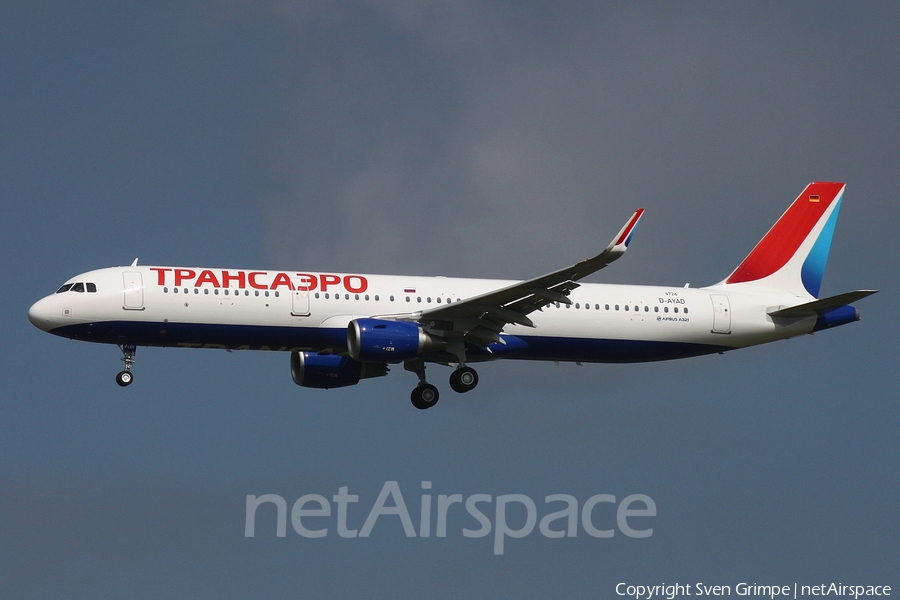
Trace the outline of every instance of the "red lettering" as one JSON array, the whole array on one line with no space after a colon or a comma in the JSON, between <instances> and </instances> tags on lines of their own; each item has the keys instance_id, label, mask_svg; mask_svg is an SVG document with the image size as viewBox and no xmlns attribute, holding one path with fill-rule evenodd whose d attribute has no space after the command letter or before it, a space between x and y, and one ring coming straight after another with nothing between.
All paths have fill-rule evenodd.
<instances>
[{"instance_id":1,"label":"red lettering","mask_svg":"<svg viewBox=\"0 0 900 600\"><path fill-rule=\"evenodd\" d=\"M259 275L265 275L265 272L250 272L247 276L250 286L256 289L267 289L267 286L265 284L261 284L256 281L256 277Z\"/></svg>"},{"instance_id":2,"label":"red lettering","mask_svg":"<svg viewBox=\"0 0 900 600\"><path fill-rule=\"evenodd\" d=\"M293 289L290 279L287 274L282 272L277 274L269 288L275 290L280 286L284 285L289 289Z\"/></svg>"},{"instance_id":3,"label":"red lettering","mask_svg":"<svg viewBox=\"0 0 900 600\"><path fill-rule=\"evenodd\" d=\"M171 268L162 268L150 267L150 271L156 271L158 275L158 285L165 285L165 273L172 270Z\"/></svg>"},{"instance_id":4,"label":"red lettering","mask_svg":"<svg viewBox=\"0 0 900 600\"><path fill-rule=\"evenodd\" d=\"M341 283L341 279L338 275L325 274L320 275L321 286L321 290L326 292L329 285L335 285Z\"/></svg>"},{"instance_id":5,"label":"red lettering","mask_svg":"<svg viewBox=\"0 0 900 600\"><path fill-rule=\"evenodd\" d=\"M213 273L209 270L203 270L200 274L195 283L195 287L199 287L204 283L211 283L215 287L220 287L219 281Z\"/></svg>"},{"instance_id":6,"label":"red lettering","mask_svg":"<svg viewBox=\"0 0 900 600\"><path fill-rule=\"evenodd\" d=\"M241 271L232 272L225 270L221 271L221 285L219 279L212 270L202 270L198 277L195 270L184 268L148 267L157 274L157 283L162 286L166 284L166 273L174 271L174 285L178 287L195 278L194 286L199 287L205 284L210 284L215 287L229 287L233 282L237 284L238 288L245 288L248 283L250 287L257 289L276 289L282 286L292 290L309 291L319 288L324 292L330 287L342 284L347 291L353 293L362 293L368 290L368 282L365 276L357 275L348 275L343 277L333 274L325 274L295 273L295 279L297 286L293 285L290 277L284 272L277 273L269 286L257 278L268 276L268 272L260 271L247 272Z\"/></svg>"},{"instance_id":7,"label":"red lettering","mask_svg":"<svg viewBox=\"0 0 900 600\"><path fill-rule=\"evenodd\" d=\"M182 281L185 279L193 279L196 275L195 271L188 269L175 269L175 281L174 285L177 287L182 285Z\"/></svg>"},{"instance_id":8,"label":"red lettering","mask_svg":"<svg viewBox=\"0 0 900 600\"><path fill-rule=\"evenodd\" d=\"M318 283L318 279L315 275L302 273L297 273L296 276L300 279L295 289L302 291L307 291L312 290L316 288Z\"/></svg>"},{"instance_id":9,"label":"red lettering","mask_svg":"<svg viewBox=\"0 0 900 600\"><path fill-rule=\"evenodd\" d=\"M231 281L238 281L238 288L246 288L245 279L245 273L242 271L238 271L237 275L233 275L228 271L222 271L222 287L229 287Z\"/></svg>"},{"instance_id":10,"label":"red lettering","mask_svg":"<svg viewBox=\"0 0 900 600\"><path fill-rule=\"evenodd\" d=\"M344 276L343 282L346 290L353 293L361 293L367 290L367 281L365 277L353 275ZM356 280L360 283L356 286L352 285L352 280Z\"/></svg>"}]
</instances>

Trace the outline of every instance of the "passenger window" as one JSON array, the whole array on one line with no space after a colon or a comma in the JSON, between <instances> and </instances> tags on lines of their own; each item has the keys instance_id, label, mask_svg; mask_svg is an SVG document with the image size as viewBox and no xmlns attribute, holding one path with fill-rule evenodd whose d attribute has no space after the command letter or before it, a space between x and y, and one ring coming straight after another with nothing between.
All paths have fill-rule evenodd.
<instances>
[{"instance_id":1,"label":"passenger window","mask_svg":"<svg viewBox=\"0 0 900 600\"><path fill-rule=\"evenodd\" d=\"M646 306L645 304L644 310L645 312L649 312L649 306Z\"/></svg>"},{"instance_id":2,"label":"passenger window","mask_svg":"<svg viewBox=\"0 0 900 600\"><path fill-rule=\"evenodd\" d=\"M629 311L629 305L625 305L624 308L625 311Z\"/></svg>"},{"instance_id":3,"label":"passenger window","mask_svg":"<svg viewBox=\"0 0 900 600\"><path fill-rule=\"evenodd\" d=\"M654 307L654 312L659 312L659 307L657 306Z\"/></svg>"},{"instance_id":4,"label":"passenger window","mask_svg":"<svg viewBox=\"0 0 900 600\"><path fill-rule=\"evenodd\" d=\"M77 283L76 283L72 286L71 291L76 292L82 293L85 291L83 282L79 282Z\"/></svg>"},{"instance_id":5,"label":"passenger window","mask_svg":"<svg viewBox=\"0 0 900 600\"><path fill-rule=\"evenodd\" d=\"M668 307L664 307L664 312L667 313L669 312L669 308Z\"/></svg>"},{"instance_id":6,"label":"passenger window","mask_svg":"<svg viewBox=\"0 0 900 600\"><path fill-rule=\"evenodd\" d=\"M206 288L204 290L204 295L208 295L209 294L209 290L210 289Z\"/></svg>"},{"instance_id":7,"label":"passenger window","mask_svg":"<svg viewBox=\"0 0 900 600\"><path fill-rule=\"evenodd\" d=\"M90 282L86 283L86 288L88 293L95 293L97 290L96 285L93 283Z\"/></svg>"},{"instance_id":8,"label":"passenger window","mask_svg":"<svg viewBox=\"0 0 900 600\"><path fill-rule=\"evenodd\" d=\"M678 307L674 307L674 312L676 313L680 312L679 311Z\"/></svg>"},{"instance_id":9,"label":"passenger window","mask_svg":"<svg viewBox=\"0 0 900 600\"><path fill-rule=\"evenodd\" d=\"M576 303L575 306L576 309L579 309L580 307L580 303Z\"/></svg>"},{"instance_id":10,"label":"passenger window","mask_svg":"<svg viewBox=\"0 0 900 600\"><path fill-rule=\"evenodd\" d=\"M375 295L374 298L375 301L379 301L379 295ZM393 296L391 296L391 301L393 301Z\"/></svg>"},{"instance_id":11,"label":"passenger window","mask_svg":"<svg viewBox=\"0 0 900 600\"><path fill-rule=\"evenodd\" d=\"M689 308L685 307L683 312L686 314L688 313L688 309Z\"/></svg>"}]
</instances>

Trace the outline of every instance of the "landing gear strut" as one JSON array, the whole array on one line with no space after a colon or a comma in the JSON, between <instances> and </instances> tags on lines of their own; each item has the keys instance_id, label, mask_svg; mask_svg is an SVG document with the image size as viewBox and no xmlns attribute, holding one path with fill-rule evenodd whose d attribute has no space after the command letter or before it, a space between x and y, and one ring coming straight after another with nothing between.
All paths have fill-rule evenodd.
<instances>
[{"instance_id":1,"label":"landing gear strut","mask_svg":"<svg viewBox=\"0 0 900 600\"><path fill-rule=\"evenodd\" d=\"M433 385L426 382L425 375L425 367L424 362L420 359L415 359L404 362L404 369L415 373L419 378L419 384L412 392L410 398L414 407L421 410L429 408L435 405L439 398L439 394L438 389Z\"/></svg>"},{"instance_id":2,"label":"landing gear strut","mask_svg":"<svg viewBox=\"0 0 900 600\"><path fill-rule=\"evenodd\" d=\"M136 349L136 345L127 344L121 345L119 347L123 354L122 360L125 364L125 369L116 375L116 383L120 386L125 387L132 383L133 379L133 374L131 373L131 369L135 361L134 356Z\"/></svg>"}]
</instances>

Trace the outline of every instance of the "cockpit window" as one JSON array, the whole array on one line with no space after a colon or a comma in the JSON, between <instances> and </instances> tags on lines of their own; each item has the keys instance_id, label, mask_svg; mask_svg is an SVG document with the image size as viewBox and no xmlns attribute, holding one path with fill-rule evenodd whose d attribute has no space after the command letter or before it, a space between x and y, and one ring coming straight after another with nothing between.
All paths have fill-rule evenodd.
<instances>
[{"instance_id":1,"label":"cockpit window","mask_svg":"<svg viewBox=\"0 0 900 600\"><path fill-rule=\"evenodd\" d=\"M95 283L89 282L87 283L86 284L86 289L88 293L95 293L97 290Z\"/></svg>"},{"instance_id":2,"label":"cockpit window","mask_svg":"<svg viewBox=\"0 0 900 600\"><path fill-rule=\"evenodd\" d=\"M69 290L75 284L69 283L67 283L60 287L56 292L57 294L65 292Z\"/></svg>"},{"instance_id":3,"label":"cockpit window","mask_svg":"<svg viewBox=\"0 0 900 600\"><path fill-rule=\"evenodd\" d=\"M75 283L72 287L70 291L83 293L85 291L83 282L79 282Z\"/></svg>"}]
</instances>

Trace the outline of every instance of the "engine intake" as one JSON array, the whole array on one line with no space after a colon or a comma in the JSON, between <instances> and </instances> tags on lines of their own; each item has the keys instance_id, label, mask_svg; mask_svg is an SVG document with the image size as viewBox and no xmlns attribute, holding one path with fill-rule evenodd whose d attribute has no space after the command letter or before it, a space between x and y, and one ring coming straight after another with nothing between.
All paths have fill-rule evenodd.
<instances>
[{"instance_id":1,"label":"engine intake","mask_svg":"<svg viewBox=\"0 0 900 600\"><path fill-rule=\"evenodd\" d=\"M432 336L425 332L415 323L364 318L351 321L348 326L347 343L350 356L355 360L363 362L380 362L397 363L431 351L443 349L447 344L443 339Z\"/></svg>"},{"instance_id":2,"label":"engine intake","mask_svg":"<svg viewBox=\"0 0 900 600\"><path fill-rule=\"evenodd\" d=\"M383 363L368 363L364 364L349 357L331 354L327 355L320 355L315 353L294 351L291 354L291 372L294 383L304 387L324 389L335 388L356 385L360 379L383 376L387 374L389 368Z\"/></svg>"}]
</instances>

